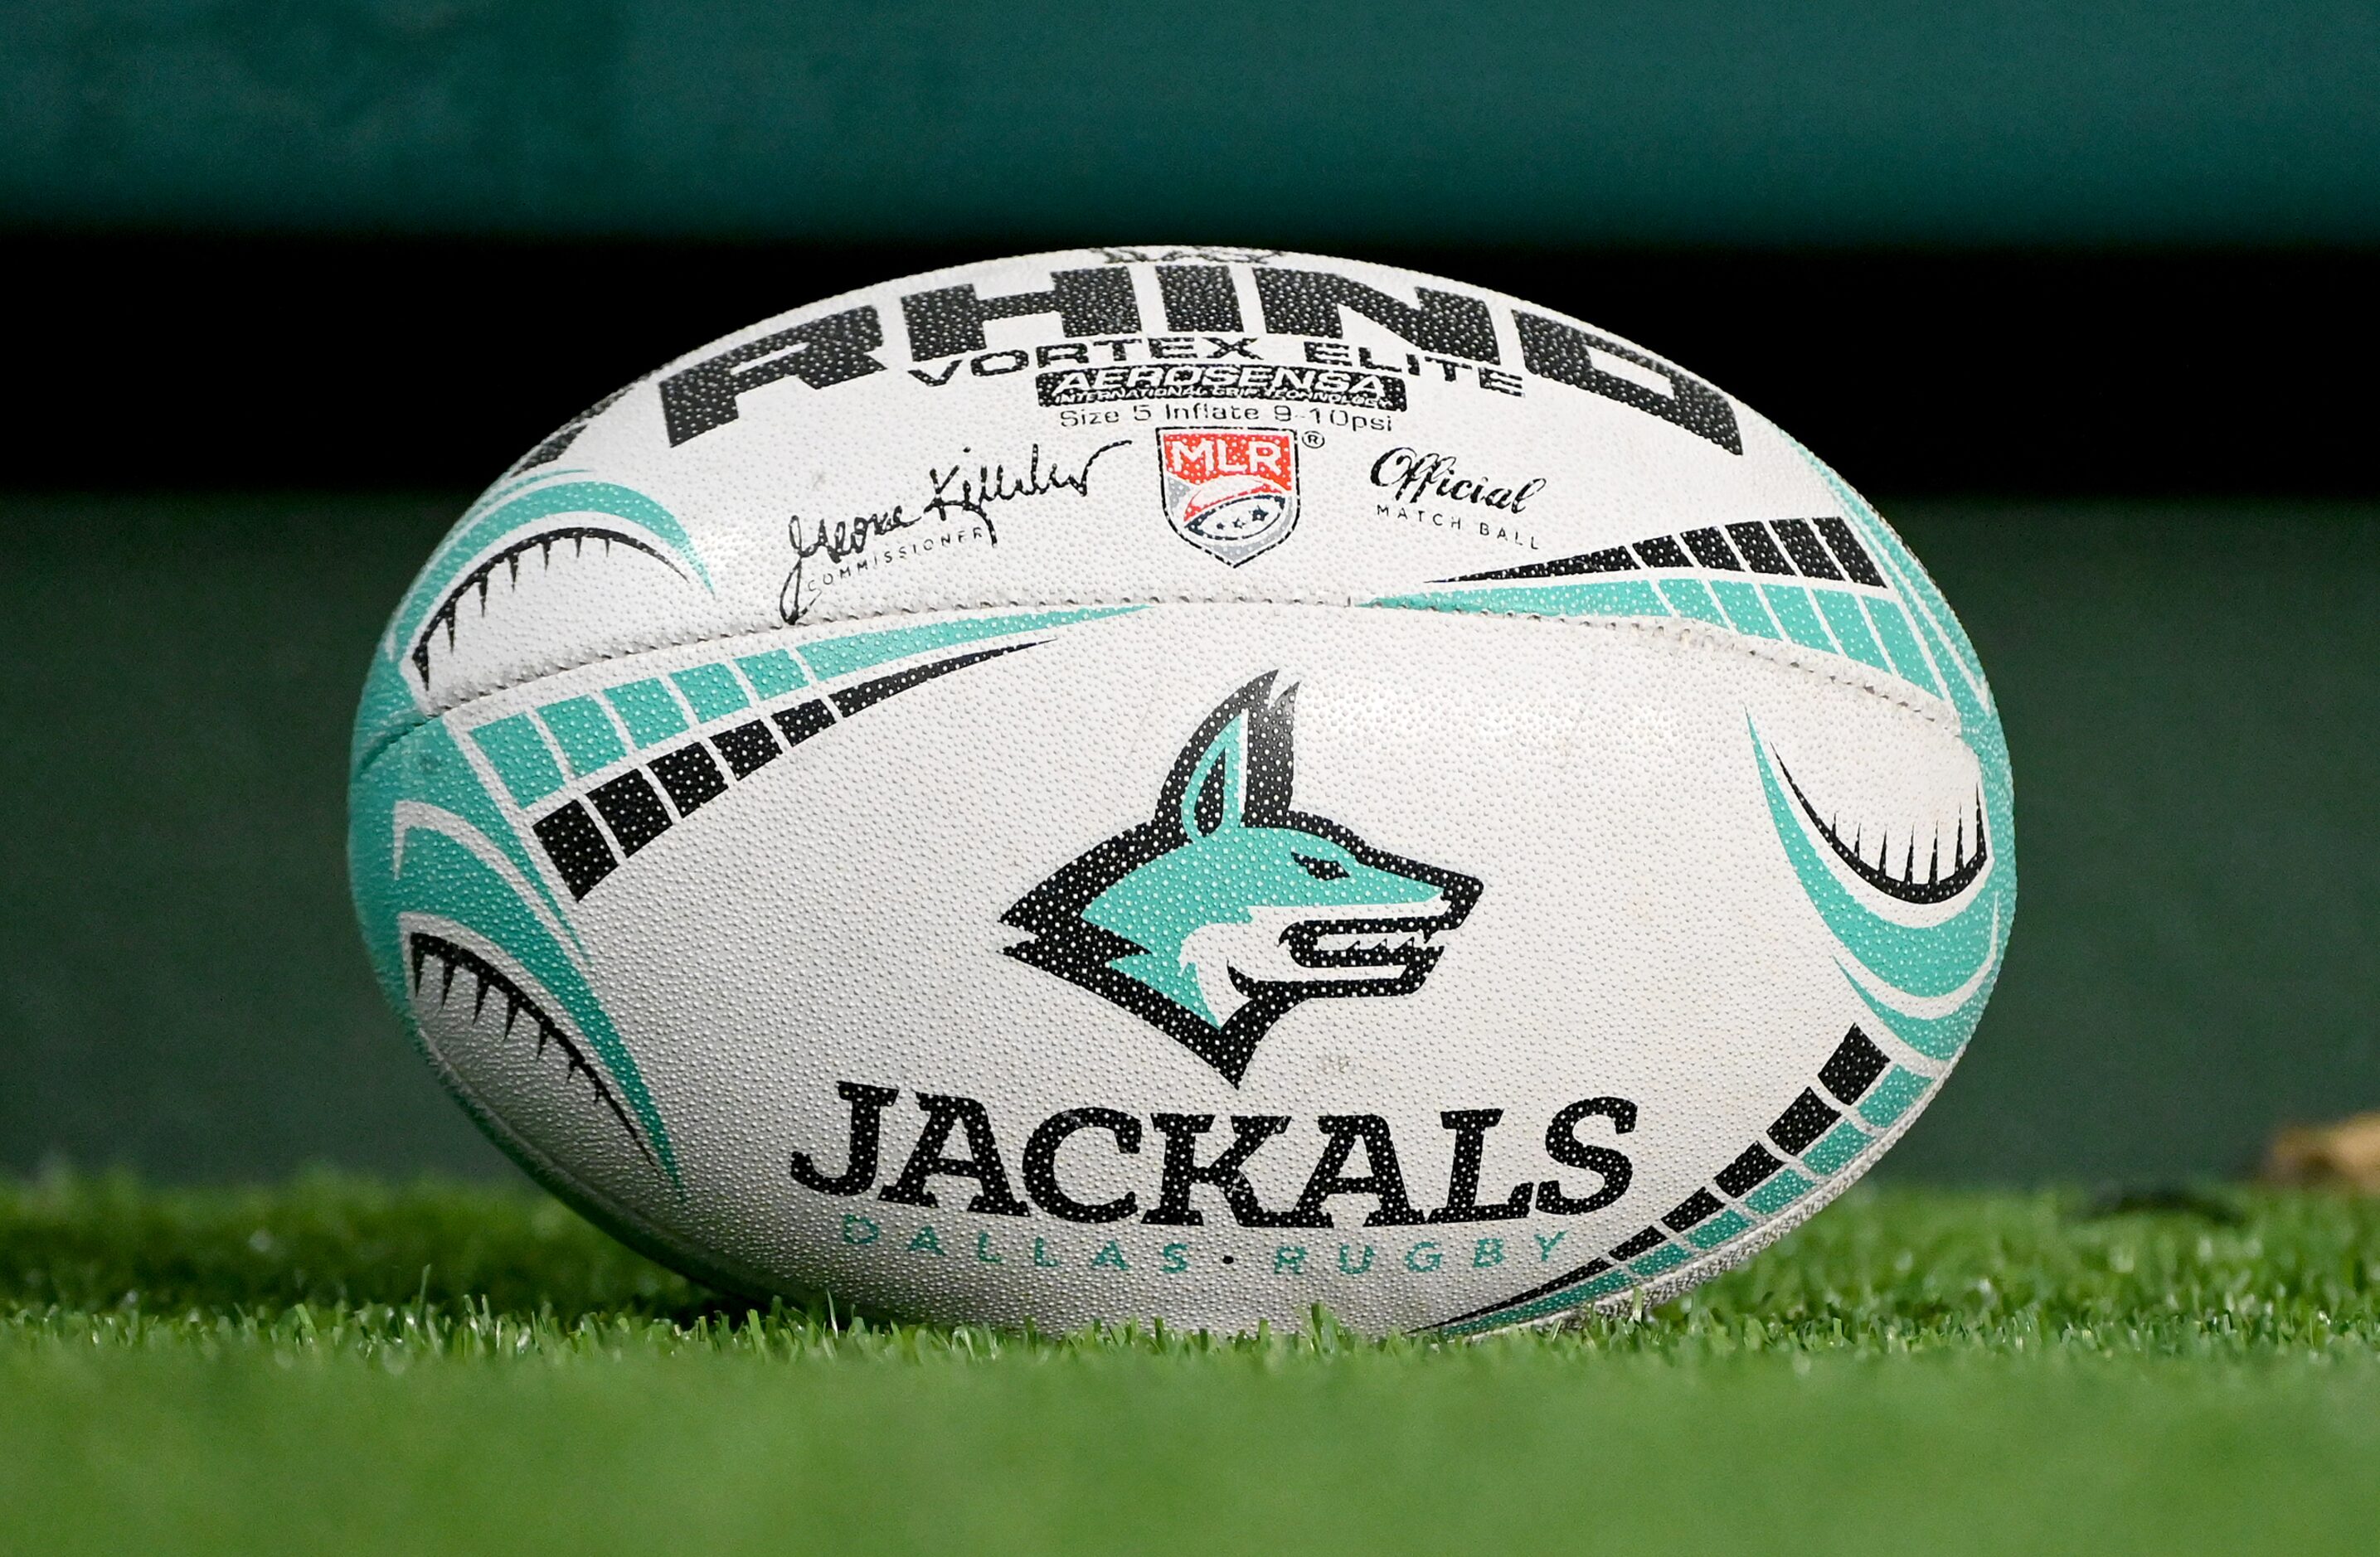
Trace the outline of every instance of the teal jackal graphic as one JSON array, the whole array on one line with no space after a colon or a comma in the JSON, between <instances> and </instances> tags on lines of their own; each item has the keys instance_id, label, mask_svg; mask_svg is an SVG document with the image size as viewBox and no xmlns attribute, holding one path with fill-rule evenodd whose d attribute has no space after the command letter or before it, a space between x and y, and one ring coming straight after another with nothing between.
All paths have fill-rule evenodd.
<instances>
[{"instance_id":1,"label":"teal jackal graphic","mask_svg":"<svg viewBox=\"0 0 2380 1557\"><path fill-rule=\"evenodd\" d=\"M1436 939L1462 924L1482 890L1475 878L1376 850L1342 825L1292 809L1294 686L1273 697L1270 672L1248 682L1210 714L1177 757L1150 819L1078 857L1010 909L1002 921L1034 935L1006 954L1091 990L1166 1032L1237 1086L1264 1034L1293 1007L1309 998L1403 996L1420 988L1444 950Z\"/></svg>"}]
</instances>

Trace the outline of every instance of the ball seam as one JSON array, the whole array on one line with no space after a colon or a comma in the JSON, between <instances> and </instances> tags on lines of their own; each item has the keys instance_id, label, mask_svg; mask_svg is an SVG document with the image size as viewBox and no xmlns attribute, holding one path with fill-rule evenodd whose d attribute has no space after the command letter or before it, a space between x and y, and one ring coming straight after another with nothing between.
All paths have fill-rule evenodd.
<instances>
[{"instance_id":1,"label":"ball seam","mask_svg":"<svg viewBox=\"0 0 2380 1557\"><path fill-rule=\"evenodd\" d=\"M1172 605L1252 606L1402 610L1467 622L1536 621L1579 628L1630 630L1772 663L1877 700L1956 731L1960 721L1945 702L1925 697L1897 678L1842 673L1851 663L1828 655L1822 664L1800 646L1749 638L1699 622L1674 618L1576 617L1512 611L1470 612L1432 606L1374 607L1348 599L1152 596L1105 599L1007 600L927 607L894 607L866 615L803 624L819 627L859 627L890 618L950 614L990 610L1092 610ZM605 663L790 631L781 624L734 629L654 644L606 650L480 690L425 710L419 721L388 735L355 766L358 775L418 730L492 698L549 678L576 673Z\"/></svg>"}]
</instances>

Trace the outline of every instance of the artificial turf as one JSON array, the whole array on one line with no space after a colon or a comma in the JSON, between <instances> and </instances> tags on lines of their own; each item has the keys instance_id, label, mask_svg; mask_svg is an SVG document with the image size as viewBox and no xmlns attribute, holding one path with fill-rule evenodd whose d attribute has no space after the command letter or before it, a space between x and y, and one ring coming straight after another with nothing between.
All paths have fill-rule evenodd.
<instances>
[{"instance_id":1,"label":"artificial turf","mask_svg":"<svg viewBox=\"0 0 2380 1557\"><path fill-rule=\"evenodd\" d=\"M1357 1341L1329 1325L1233 1341L1136 1329L1053 1337L894 1324L782 1303L762 1313L710 1297L523 1191L320 1177L266 1190L152 1190L128 1181L56 1177L0 1187L0 1551L2093 1551L2368 1550L2380 1526L2380 1204L2223 1189L2137 1208L2069 1196L1859 1190L1742 1271L1663 1310L1461 1345Z\"/></svg>"}]
</instances>

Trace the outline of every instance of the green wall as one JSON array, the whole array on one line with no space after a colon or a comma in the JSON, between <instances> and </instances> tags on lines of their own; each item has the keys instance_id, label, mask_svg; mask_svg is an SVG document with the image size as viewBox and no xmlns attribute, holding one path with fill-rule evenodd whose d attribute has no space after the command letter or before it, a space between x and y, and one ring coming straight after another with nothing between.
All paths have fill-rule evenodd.
<instances>
[{"instance_id":1,"label":"green wall","mask_svg":"<svg viewBox=\"0 0 2380 1557\"><path fill-rule=\"evenodd\" d=\"M2368 243L2380 238L2380 10L2366 0L1966 0L1550 4L1215 0L1171 6L1081 0L928 5L869 0L771 5L674 0L80 0L0 10L0 220L21 224L708 235L932 241L1041 236L1431 246L1474 243Z\"/></svg>"},{"instance_id":2,"label":"green wall","mask_svg":"<svg viewBox=\"0 0 2380 1557\"><path fill-rule=\"evenodd\" d=\"M2135 1177L2239 1170L2277 1121L2380 1105L2380 509L1887 505L1969 622L2001 696L2018 773L2025 899L2002 986L1960 1076L1887 1171L1961 1178ZM500 1167L405 1044L370 983L346 906L342 861L345 731L366 649L384 610L458 505L452 498L89 499L0 498L0 1167L30 1167L51 1154L179 1176L255 1176L318 1158L382 1169Z\"/></svg>"}]
</instances>

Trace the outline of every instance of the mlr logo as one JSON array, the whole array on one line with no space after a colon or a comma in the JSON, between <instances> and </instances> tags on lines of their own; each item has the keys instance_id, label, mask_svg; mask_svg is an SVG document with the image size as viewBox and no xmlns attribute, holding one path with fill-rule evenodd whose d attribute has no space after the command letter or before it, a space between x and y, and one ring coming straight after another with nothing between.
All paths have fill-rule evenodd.
<instances>
[{"instance_id":1,"label":"mlr logo","mask_svg":"<svg viewBox=\"0 0 2380 1557\"><path fill-rule=\"evenodd\" d=\"M1295 432L1257 431L1210 428L1164 428L1157 435L1164 513L1178 535L1226 564L1235 567L1285 541L1298 519Z\"/></svg>"}]
</instances>

